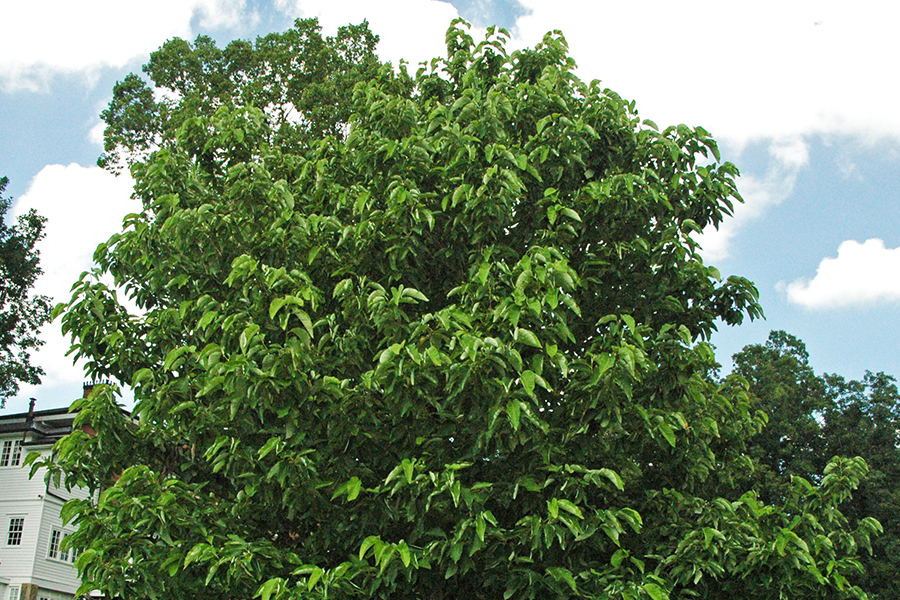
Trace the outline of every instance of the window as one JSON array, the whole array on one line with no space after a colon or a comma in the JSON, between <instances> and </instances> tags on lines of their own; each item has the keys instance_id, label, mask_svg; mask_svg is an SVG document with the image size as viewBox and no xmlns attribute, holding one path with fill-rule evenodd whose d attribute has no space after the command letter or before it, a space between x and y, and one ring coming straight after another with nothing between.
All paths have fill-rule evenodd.
<instances>
[{"instance_id":1,"label":"window","mask_svg":"<svg viewBox=\"0 0 900 600\"><path fill-rule=\"evenodd\" d=\"M21 441L17 440L7 440L2 442L2 450L0 450L0 467L13 466L18 466L20 461L22 452Z\"/></svg>"},{"instance_id":2,"label":"window","mask_svg":"<svg viewBox=\"0 0 900 600\"><path fill-rule=\"evenodd\" d=\"M62 561L73 562L77 559L78 553L74 550L63 550L62 545L67 536L61 529L55 527L51 529L51 534L48 549L48 557Z\"/></svg>"},{"instance_id":3,"label":"window","mask_svg":"<svg viewBox=\"0 0 900 600\"><path fill-rule=\"evenodd\" d=\"M61 559L60 546L63 537L60 529L52 528L48 552L48 557L55 559Z\"/></svg>"},{"instance_id":4,"label":"window","mask_svg":"<svg viewBox=\"0 0 900 600\"><path fill-rule=\"evenodd\" d=\"M19 588L17 587L11 587L9 590L8 600L18 600L19 596Z\"/></svg>"},{"instance_id":5,"label":"window","mask_svg":"<svg viewBox=\"0 0 900 600\"><path fill-rule=\"evenodd\" d=\"M9 524L7 543L8 546L16 546L21 545L21 543L24 527L24 517L15 517L10 519Z\"/></svg>"}]
</instances>

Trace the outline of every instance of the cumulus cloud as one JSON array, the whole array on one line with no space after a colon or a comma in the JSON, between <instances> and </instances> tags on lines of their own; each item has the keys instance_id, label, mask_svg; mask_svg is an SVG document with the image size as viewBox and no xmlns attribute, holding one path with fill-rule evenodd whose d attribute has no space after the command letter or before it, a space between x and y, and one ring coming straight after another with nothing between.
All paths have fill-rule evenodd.
<instances>
[{"instance_id":1,"label":"cumulus cloud","mask_svg":"<svg viewBox=\"0 0 900 600\"><path fill-rule=\"evenodd\" d=\"M769 153L772 159L768 171L764 177L742 176L736 181L744 202L735 205L732 217L724 220L717 229L711 226L706 228L696 239L702 248L701 254L707 262L722 261L730 256L730 243L740 230L764 216L767 211L789 197L794 188L798 173L809 161L808 146L801 138L775 141L769 148Z\"/></svg>"},{"instance_id":2,"label":"cumulus cloud","mask_svg":"<svg viewBox=\"0 0 900 600\"><path fill-rule=\"evenodd\" d=\"M380 36L378 53L382 60L390 61L396 66L402 58L414 67L421 62L446 55L445 33L451 21L459 16L457 11L450 3L431 0L393 0L374 2L370 0L275 0L277 7L292 16L306 18L317 17L326 35L333 35L338 27L351 23L356 24L368 19L371 30Z\"/></svg>"},{"instance_id":3,"label":"cumulus cloud","mask_svg":"<svg viewBox=\"0 0 900 600\"><path fill-rule=\"evenodd\" d=\"M54 74L82 74L91 76L104 67L123 67L133 60L146 56L171 37L193 37L191 24L194 19L202 29L237 26L254 19L253 14L248 14L245 0L155 0L151 2L123 2L116 0L86 0L79 2L53 0L44 2L10 2L3 8L4 27L0 42L0 82L6 91L24 90L37 91L46 89Z\"/></svg>"},{"instance_id":4,"label":"cumulus cloud","mask_svg":"<svg viewBox=\"0 0 900 600\"><path fill-rule=\"evenodd\" d=\"M870 304L887 301L900 301L900 248L886 248L884 241L880 239L870 239L861 244L854 240L845 241L839 246L837 258L824 258L819 265L816 275L812 280L798 279L786 286L787 297L790 302L812 309L821 309Z\"/></svg>"},{"instance_id":5,"label":"cumulus cloud","mask_svg":"<svg viewBox=\"0 0 900 600\"><path fill-rule=\"evenodd\" d=\"M97 167L82 167L74 163L67 166L51 165L44 167L33 180L25 194L18 198L12 209L13 216L18 216L33 208L47 218L44 239L39 242L40 262L43 273L38 279L34 289L35 293L50 296L54 303L69 300L70 288L82 272L91 268L93 252L99 244L121 229L123 216L140 209L138 202L130 199L133 182L127 174L116 177ZM45 386L80 383L83 377L83 369L62 358L69 349L69 341L62 336L57 322L45 326L42 336L46 343L33 357L33 363L42 366L46 373L43 381ZM20 390L20 397L27 397L32 391L29 385Z\"/></svg>"},{"instance_id":6,"label":"cumulus cloud","mask_svg":"<svg viewBox=\"0 0 900 600\"><path fill-rule=\"evenodd\" d=\"M736 142L764 138L784 138L823 132L900 139L900 112L895 108L900 79L887 75L895 70L892 60L900 51L900 39L894 31L900 18L900 4L868 0L852 3L823 0L763 0L728 2L699 0L687 3L664 0L635 0L631 2L556 0L519 0L531 11L517 20L517 33L531 45L550 29L563 30L584 80L597 79L627 98L636 99L642 115L661 124L685 123L704 126L718 138Z\"/></svg>"}]
</instances>

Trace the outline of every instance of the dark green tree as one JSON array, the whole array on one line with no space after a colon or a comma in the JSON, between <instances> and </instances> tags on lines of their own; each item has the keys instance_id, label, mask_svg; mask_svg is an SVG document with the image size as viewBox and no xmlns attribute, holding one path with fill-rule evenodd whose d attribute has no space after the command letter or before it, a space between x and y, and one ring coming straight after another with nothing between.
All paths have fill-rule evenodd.
<instances>
[{"instance_id":1,"label":"dark green tree","mask_svg":"<svg viewBox=\"0 0 900 600\"><path fill-rule=\"evenodd\" d=\"M748 381L758 409L767 415L767 425L751 441L750 454L759 464L754 474L755 487L765 499L777 502L786 487L790 487L790 474L813 480L820 475L830 456L823 455L824 437L819 421L828 403L825 392L825 383L808 363L808 353L802 341L784 331L772 331L765 345L749 345L734 356L734 371Z\"/></svg>"},{"instance_id":2,"label":"dark green tree","mask_svg":"<svg viewBox=\"0 0 900 600\"><path fill-rule=\"evenodd\" d=\"M6 400L17 393L20 383L35 384L40 383L41 368L31 364L30 353L43 344L38 335L40 327L49 320L50 312L49 297L31 295L31 290L37 277L41 274L38 252L34 246L42 238L45 219L32 210L18 218L15 225L7 225L6 214L11 205L11 200L2 196L9 181L7 177L0 177L0 407L4 406Z\"/></svg>"},{"instance_id":3,"label":"dark green tree","mask_svg":"<svg viewBox=\"0 0 900 600\"><path fill-rule=\"evenodd\" d=\"M549 33L537 48L507 54L501 31L477 45L459 22L447 34L448 53L411 77L380 65L349 90L309 97L299 119L273 120L266 106L215 91L216 68L181 70L178 61L158 63L157 80L182 85L178 102L108 133L109 146L126 152L143 210L96 252L98 269L80 279L70 303L58 307L77 356L88 359L88 375L135 387L134 421L118 409L113 386L101 386L75 406L84 425L58 444L49 475L102 492L98 500L72 501L64 510L80 527L68 542L79 549L84 588L112 596L158 598L641 598L843 598L861 595L847 580L859 567L854 554L877 525L866 519L853 531L836 508L866 473L861 461L833 460L818 486L793 486L775 506L730 487L750 463L743 449L764 421L751 411L746 387L736 380L719 384L709 338L717 318L731 325L760 314L755 287L742 277L723 280L699 258L692 233L721 222L738 199L734 165L720 160L715 141L702 128L655 126L615 93L577 79L562 35ZM242 75L244 89L287 86L266 68ZM109 273L142 311L130 315L98 277ZM275 43L297 65L307 64L307 50L289 45L290 33ZM334 61L323 80L344 81L351 62ZM351 39L372 39L362 28ZM252 52L273 52L259 41Z\"/></svg>"},{"instance_id":4,"label":"dark green tree","mask_svg":"<svg viewBox=\"0 0 900 600\"><path fill-rule=\"evenodd\" d=\"M900 436L900 395L894 378L883 373L867 373L862 381L847 381L836 375L825 375L827 405L824 414L823 434L825 441L823 456L862 456L868 464L870 473L843 511L852 524L866 517L874 517L883 525L884 533L873 540L871 552L862 553L860 559L866 572L860 584L874 600L887 600L900 597Z\"/></svg>"},{"instance_id":5,"label":"dark green tree","mask_svg":"<svg viewBox=\"0 0 900 600\"><path fill-rule=\"evenodd\" d=\"M132 73L114 86L113 99L101 116L106 124L104 152L97 163L115 172L173 143L185 122L201 115L211 116L221 107L254 107L262 110L271 134L267 141L291 152L327 135L339 135L348 122L354 85L375 75L380 64L374 52L378 39L365 24L340 28L334 38L324 38L315 19L297 20L295 26L284 33L274 33L257 39L255 44L238 39L222 50L207 36L199 36L193 44L178 38L169 41L153 54L143 69L155 88L166 91L158 97L143 77ZM198 153L198 158L210 165L215 161L211 148Z\"/></svg>"},{"instance_id":6,"label":"dark green tree","mask_svg":"<svg viewBox=\"0 0 900 600\"><path fill-rule=\"evenodd\" d=\"M762 496L777 501L791 488L792 477L816 482L824 465L835 456L862 457L871 471L867 478L841 508L851 527L870 517L877 518L885 532L872 540L871 551L860 553L859 560L866 569L859 585L873 598L886 600L900 596L900 456L898 432L900 428L900 396L893 378L882 373L867 373L862 381L848 381L837 375L816 376L808 361L808 354L802 341L783 331L772 331L765 345L750 345L734 356L736 372L748 380L755 405L767 415L768 425L750 440L747 450L759 464L744 485L759 490Z\"/></svg>"}]
</instances>

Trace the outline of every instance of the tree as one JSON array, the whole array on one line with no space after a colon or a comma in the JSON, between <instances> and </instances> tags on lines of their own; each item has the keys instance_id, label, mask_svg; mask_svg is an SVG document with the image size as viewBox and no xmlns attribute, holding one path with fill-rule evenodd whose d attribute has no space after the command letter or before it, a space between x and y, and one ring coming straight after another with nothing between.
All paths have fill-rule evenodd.
<instances>
[{"instance_id":1,"label":"tree","mask_svg":"<svg viewBox=\"0 0 900 600\"><path fill-rule=\"evenodd\" d=\"M50 319L50 306L48 297L30 295L30 291L41 272L36 244L43 236L44 218L38 215L34 209L19 217L15 225L6 225L6 214L11 204L10 200L2 196L8 183L8 177L0 177L0 407L4 406L6 400L18 392L20 383L38 384L43 373L42 368L30 364L30 352L43 344L38 335L39 328Z\"/></svg>"},{"instance_id":2,"label":"tree","mask_svg":"<svg viewBox=\"0 0 900 600\"><path fill-rule=\"evenodd\" d=\"M97 163L115 172L174 142L178 131L187 121L199 115L212 116L220 106L254 107L263 110L271 132L270 142L287 151L294 150L327 134L338 135L350 116L350 96L356 82L372 78L379 64L374 52L378 39L365 24L340 28L334 38L323 39L315 19L297 20L294 27L281 34L274 33L258 39L255 45L242 40L233 41L222 51L210 37L200 35L192 45L178 37L169 41L153 54L144 69L156 88L167 90L159 98L141 77L132 73L114 86L113 99L101 116L107 125L104 138L105 151ZM201 160L212 161L212 156L200 156Z\"/></svg>"},{"instance_id":3,"label":"tree","mask_svg":"<svg viewBox=\"0 0 900 600\"><path fill-rule=\"evenodd\" d=\"M768 423L765 429L750 440L748 450L761 464L747 484L760 491L763 497L780 498L792 479L816 480L823 466L834 456L860 456L866 461L871 473L841 508L852 527L868 517L877 518L885 532L873 540L871 550L860 554L859 559L865 569L859 585L875 599L896 598L900 592L900 516L897 509L900 502L900 438L900 396L893 378L883 373L867 373L862 381L848 381L837 375L816 376L808 361L808 354L802 341L783 331L772 331L765 345L749 345L735 356L735 371L748 380L753 401L767 416Z\"/></svg>"},{"instance_id":4,"label":"tree","mask_svg":"<svg viewBox=\"0 0 900 600\"><path fill-rule=\"evenodd\" d=\"M733 357L735 372L748 381L758 409L766 413L768 425L751 440L750 453L760 464L753 477L756 489L767 499L776 503L788 485L791 474L813 481L820 474L831 456L823 453L824 439L819 420L828 403L825 392L825 382L815 374L808 362L808 353L802 341L784 331L772 331L765 345L748 345Z\"/></svg>"},{"instance_id":5,"label":"tree","mask_svg":"<svg viewBox=\"0 0 900 600\"><path fill-rule=\"evenodd\" d=\"M741 381L718 382L709 336L717 319L732 325L761 314L754 285L738 276L724 280L699 257L692 233L721 222L738 199L733 164L721 162L715 142L702 128L658 128L613 92L578 80L561 34L548 34L537 48L507 54L500 30L478 44L455 22L447 34L448 54L410 76L380 65L329 109L323 125L310 129L311 116L274 124L266 111L236 95L193 96L211 86L213 67L194 68L169 114L184 115L177 129L155 120L137 133L153 141L130 167L144 209L97 251L98 270L78 282L71 302L58 308L76 355L87 359L88 375L135 387L134 422L117 406L114 386L102 386L74 405L84 426L58 444L49 475L102 492L98 500L72 501L64 510L80 527L67 543L82 549L77 563L88 589L122 597L297 598L690 598L859 597L847 580L859 566L853 554L877 525L865 520L852 532L836 507L866 474L861 461L834 460L819 486L795 486L780 506L765 505L752 491L738 497L730 485L750 464L744 442L762 427ZM108 272L142 311L130 315L99 278ZM265 70L242 79L250 90L269 81ZM163 80L181 81L174 62L160 65Z\"/></svg>"},{"instance_id":6,"label":"tree","mask_svg":"<svg viewBox=\"0 0 900 600\"><path fill-rule=\"evenodd\" d=\"M870 466L870 474L844 510L851 523L857 522L866 517L875 517L882 525L885 533L873 540L871 552L861 554L860 559L866 570L860 584L876 600L887 600L900 596L900 474L900 395L894 378L883 373L867 372L862 381L846 381L838 375L825 375L827 405L824 415L825 456L862 456Z\"/></svg>"}]
</instances>

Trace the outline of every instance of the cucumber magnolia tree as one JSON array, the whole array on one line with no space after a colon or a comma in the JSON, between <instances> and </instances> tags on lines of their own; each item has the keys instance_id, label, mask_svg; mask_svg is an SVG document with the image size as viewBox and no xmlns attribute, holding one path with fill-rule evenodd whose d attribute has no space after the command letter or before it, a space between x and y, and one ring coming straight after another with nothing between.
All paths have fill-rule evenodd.
<instances>
[{"instance_id":1,"label":"cucumber magnolia tree","mask_svg":"<svg viewBox=\"0 0 900 600\"><path fill-rule=\"evenodd\" d=\"M298 28L230 55L255 66L241 71L210 44L171 43L152 58L148 73L179 92L163 106L140 104L149 97L136 81L109 108L108 150L129 162L143 210L96 252L97 270L82 277L69 304L58 308L76 356L87 359L89 376L114 381L78 403L80 429L60 442L50 476L100 492L99 501L72 501L64 514L80 527L66 542L82 550L77 562L87 590L98 589L111 597L182 598L707 598L852 598L857 549L878 525L867 520L851 532L837 508L867 470L859 460L834 460L817 486L798 479L776 506L764 504L737 483L751 465L742 448L765 420L751 410L741 381L717 382L714 354L707 341L717 319L732 325L760 315L756 290L746 279L721 277L699 257L692 233L719 224L739 199L733 164L721 163L715 142L701 128L659 128L613 92L578 80L561 34L552 32L535 49L506 53L502 30L477 45L459 22L447 34L448 54L411 76L375 62L366 26L345 31L344 41L319 38L315 23L298 22ZM292 89L291 72L268 62L305 66L312 50L322 53L326 106L229 90ZM131 418L116 406L115 384L132 385L137 403ZM100 278L106 274L140 310L131 315ZM288 103L296 118L281 119Z\"/></svg>"}]
</instances>

